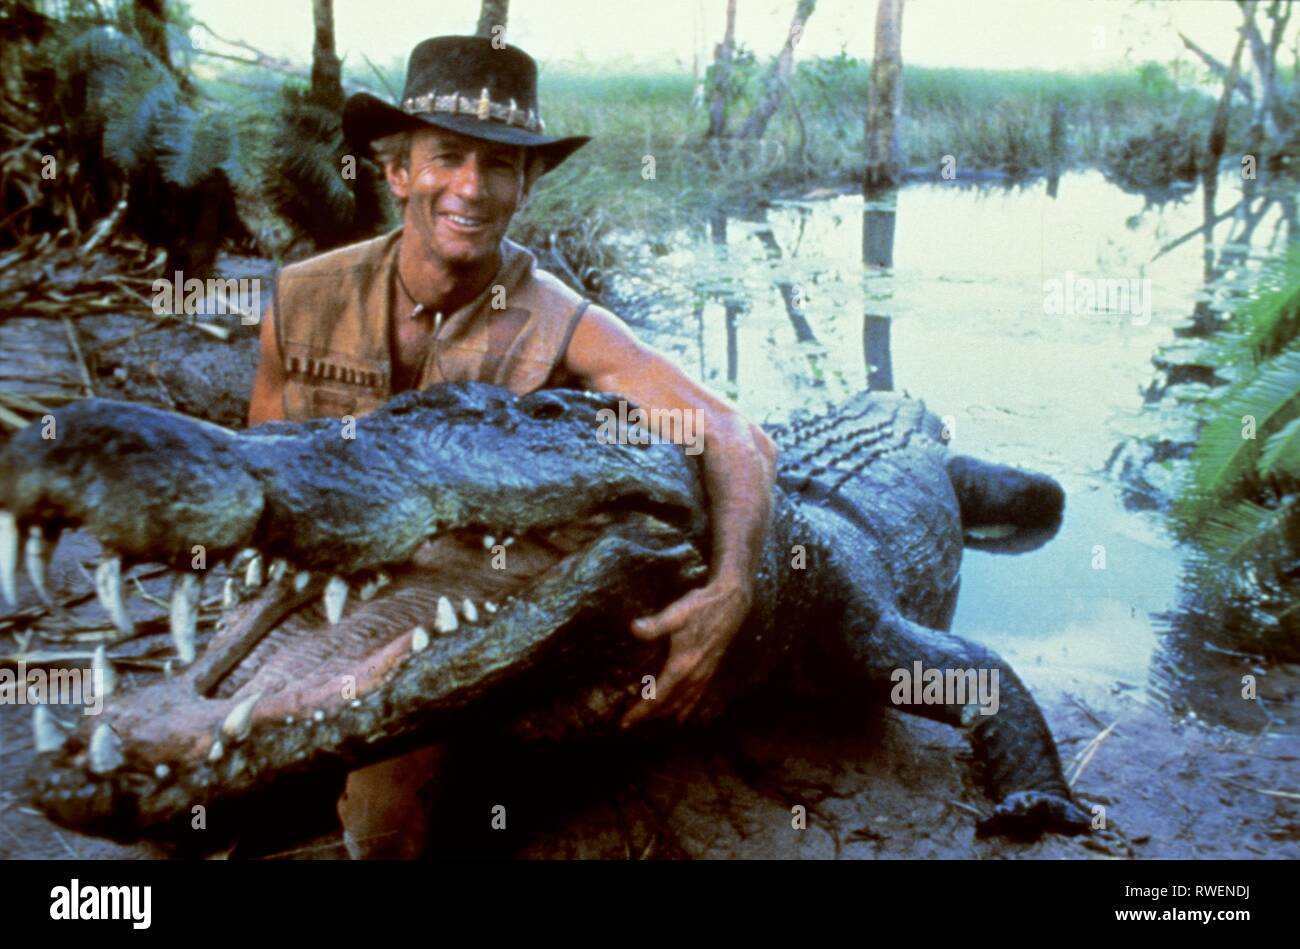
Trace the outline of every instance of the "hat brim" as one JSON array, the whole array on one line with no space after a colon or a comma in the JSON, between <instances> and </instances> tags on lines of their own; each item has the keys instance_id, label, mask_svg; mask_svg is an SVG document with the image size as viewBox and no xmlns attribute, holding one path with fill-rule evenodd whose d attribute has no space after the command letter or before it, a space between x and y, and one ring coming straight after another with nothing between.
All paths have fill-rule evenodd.
<instances>
[{"instance_id":1,"label":"hat brim","mask_svg":"<svg viewBox=\"0 0 1300 949\"><path fill-rule=\"evenodd\" d=\"M370 143L382 137L416 129L431 127L443 129L477 139L525 147L543 156L548 173L591 140L586 136L555 138L494 122L481 121L470 115L432 114L409 114L368 93L356 93L347 100L343 113L342 124L344 138L349 148L371 156Z\"/></svg>"}]
</instances>

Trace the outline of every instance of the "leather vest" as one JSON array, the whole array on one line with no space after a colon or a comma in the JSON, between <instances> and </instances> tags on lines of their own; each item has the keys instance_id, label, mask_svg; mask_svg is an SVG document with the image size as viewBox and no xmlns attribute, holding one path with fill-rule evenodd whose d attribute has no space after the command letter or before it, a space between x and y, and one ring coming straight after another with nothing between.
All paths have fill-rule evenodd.
<instances>
[{"instance_id":1,"label":"leather vest","mask_svg":"<svg viewBox=\"0 0 1300 949\"><path fill-rule=\"evenodd\" d=\"M275 287L274 312L277 342L285 377L283 407L287 420L367 414L392 398L393 365L389 346L400 231L338 249L282 269ZM422 389L440 382L477 380L494 383L522 395L556 382L570 339L589 302L537 266L531 251L505 239L501 245L502 268L476 299L442 319L439 331L426 343L411 388Z\"/></svg>"}]
</instances>

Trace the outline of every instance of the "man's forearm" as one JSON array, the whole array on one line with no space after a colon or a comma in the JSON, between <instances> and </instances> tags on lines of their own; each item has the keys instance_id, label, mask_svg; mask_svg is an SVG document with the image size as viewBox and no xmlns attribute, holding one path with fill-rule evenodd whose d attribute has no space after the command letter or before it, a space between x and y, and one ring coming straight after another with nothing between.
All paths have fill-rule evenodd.
<instances>
[{"instance_id":1,"label":"man's forearm","mask_svg":"<svg viewBox=\"0 0 1300 949\"><path fill-rule=\"evenodd\" d=\"M757 566L771 514L773 487L775 480L775 450L765 434L737 414L718 414L706 419L703 457L705 485L708 495L713 547L710 582L748 587Z\"/></svg>"}]
</instances>

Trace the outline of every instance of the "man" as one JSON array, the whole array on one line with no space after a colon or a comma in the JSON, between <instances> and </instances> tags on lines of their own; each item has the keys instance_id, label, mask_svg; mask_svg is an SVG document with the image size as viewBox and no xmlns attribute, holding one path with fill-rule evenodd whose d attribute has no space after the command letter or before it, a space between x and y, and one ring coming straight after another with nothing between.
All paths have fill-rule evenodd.
<instances>
[{"instance_id":1,"label":"man","mask_svg":"<svg viewBox=\"0 0 1300 949\"><path fill-rule=\"evenodd\" d=\"M493 382L520 394L547 386L577 387L618 394L643 407L696 411L704 439L702 458L712 525L713 553L709 580L655 615L634 621L631 632L645 639L670 637L669 657L657 683L657 697L628 713L624 726L654 716L688 719L751 604L755 563L770 514L776 451L767 435L652 349L640 343L620 319L585 300L536 266L531 254L504 238L509 224L540 175L554 168L589 139L547 137L537 110L535 61L518 49L475 37L438 37L419 44L411 54L401 107L362 93L349 98L344 115L344 137L359 152L374 142L394 197L403 205L403 227L395 233L284 268L261 328L261 357L248 422L368 413L404 389L469 379ZM425 831L418 794L438 759L434 749L425 749L352 773L339 807L346 842L353 854L416 856Z\"/></svg>"}]
</instances>

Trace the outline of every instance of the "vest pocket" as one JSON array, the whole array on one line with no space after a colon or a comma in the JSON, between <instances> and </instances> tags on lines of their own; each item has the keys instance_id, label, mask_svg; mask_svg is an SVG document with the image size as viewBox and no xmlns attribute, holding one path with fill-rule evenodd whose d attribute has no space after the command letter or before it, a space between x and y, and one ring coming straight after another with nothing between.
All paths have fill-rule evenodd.
<instances>
[{"instance_id":1,"label":"vest pocket","mask_svg":"<svg viewBox=\"0 0 1300 949\"><path fill-rule=\"evenodd\" d=\"M338 417L351 414L357 414L358 399L354 393L343 390L316 388L310 393L310 405L311 417L315 418L330 417Z\"/></svg>"},{"instance_id":2,"label":"vest pocket","mask_svg":"<svg viewBox=\"0 0 1300 949\"><path fill-rule=\"evenodd\" d=\"M371 387L352 386L338 383L324 384L292 378L286 381L283 401L286 419L293 421L349 415L359 417L370 413L387 401L384 390Z\"/></svg>"}]
</instances>

